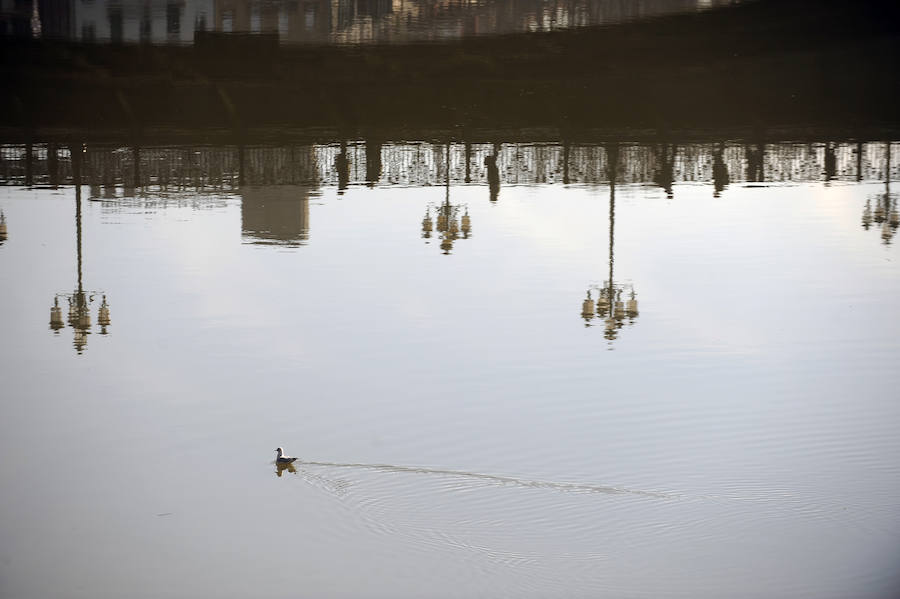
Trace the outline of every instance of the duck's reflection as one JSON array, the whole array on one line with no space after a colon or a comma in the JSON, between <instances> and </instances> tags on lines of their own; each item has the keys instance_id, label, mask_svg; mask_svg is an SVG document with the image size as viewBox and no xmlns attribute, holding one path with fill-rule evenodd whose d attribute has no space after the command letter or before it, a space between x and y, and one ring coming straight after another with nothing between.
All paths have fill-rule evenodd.
<instances>
[{"instance_id":1,"label":"duck's reflection","mask_svg":"<svg viewBox=\"0 0 900 599\"><path fill-rule=\"evenodd\" d=\"M283 477L282 476L285 471L292 474L297 474L297 471L293 464L294 463L287 463L275 462L275 472L278 478Z\"/></svg>"}]
</instances>

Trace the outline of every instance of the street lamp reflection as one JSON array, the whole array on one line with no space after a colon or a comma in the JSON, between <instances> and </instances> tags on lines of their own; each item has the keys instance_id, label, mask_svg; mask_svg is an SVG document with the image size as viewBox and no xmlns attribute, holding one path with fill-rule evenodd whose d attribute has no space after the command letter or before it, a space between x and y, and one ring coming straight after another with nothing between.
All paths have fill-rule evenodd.
<instances>
[{"instance_id":1,"label":"street lamp reflection","mask_svg":"<svg viewBox=\"0 0 900 599\"><path fill-rule=\"evenodd\" d=\"M618 145L611 145L606 148L608 160L607 168L610 185L609 231L609 263L608 278L600 285L592 285L588 287L585 298L582 302L581 315L587 328L593 326L596 320L604 324L604 337L611 342L618 337L618 332L627 322L632 325L639 314L637 295L631 283L616 283L614 276L615 198L615 188L619 162ZM596 303L593 297L596 293Z\"/></svg>"},{"instance_id":2,"label":"street lamp reflection","mask_svg":"<svg viewBox=\"0 0 900 599\"><path fill-rule=\"evenodd\" d=\"M76 238L77 260L77 281L75 289L71 292L63 292L55 294L50 311L49 328L57 335L66 326L59 298L65 298L68 303L67 323L73 330L73 346L78 354L82 354L87 344L87 337L92 330L91 307L98 295L102 296L97 315L101 335L107 335L111 320L109 305L105 293L97 291L89 291L84 289L82 273L83 269L81 207L80 154L73 151L73 164L76 198Z\"/></svg>"},{"instance_id":3,"label":"street lamp reflection","mask_svg":"<svg viewBox=\"0 0 900 599\"><path fill-rule=\"evenodd\" d=\"M471 218L468 213L467 204L450 204L450 180L449 143L446 149L446 178L444 202L439 204L429 203L426 208L426 212L421 225L421 236L428 241L433 237L435 228L440 239L440 248L445 255L450 255L454 242L459 239L470 239L472 232Z\"/></svg>"}]
</instances>

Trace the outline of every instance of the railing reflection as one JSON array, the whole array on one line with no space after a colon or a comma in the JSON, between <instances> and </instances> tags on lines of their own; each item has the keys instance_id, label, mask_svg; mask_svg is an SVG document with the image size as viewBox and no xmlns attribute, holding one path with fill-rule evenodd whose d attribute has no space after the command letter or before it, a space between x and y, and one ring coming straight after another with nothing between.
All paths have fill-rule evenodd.
<instances>
[{"instance_id":1,"label":"railing reflection","mask_svg":"<svg viewBox=\"0 0 900 599\"><path fill-rule=\"evenodd\" d=\"M797 182L884 181L886 191L869 199L861 217L866 230L878 224L884 243L891 243L900 222L897 199L889 183L900 175L900 155L890 142L767 143L757 140L732 142L576 143L570 141L533 143L473 142L387 142L375 135L364 141L345 140L334 143L289 143L278 145L189 146L166 147L41 143L0 145L0 183L36 186L76 185L79 195L84 184L89 199L103 202L104 210L114 210L126 197L149 208L171 201L208 204L229 197L241 198L242 236L247 243L299 246L308 242L310 231L309 201L323 187L334 186L341 195L352 186L446 186L445 202L428 206L422 221L422 236L429 241L437 231L443 253L449 253L457 240L470 238L472 228L467 206L450 203L450 188L455 185L484 185L489 201L498 202L501 186L526 184L609 185L613 195L617 184L648 184L673 199L679 183L709 183L714 197L722 197L730 186L760 182ZM5 215L0 215L0 244L7 238Z\"/></svg>"},{"instance_id":2,"label":"railing reflection","mask_svg":"<svg viewBox=\"0 0 900 599\"><path fill-rule=\"evenodd\" d=\"M891 177L891 149L890 144L886 144L885 153L885 187L884 192L874 195L875 204L874 211L872 205L872 198L867 199L862 216L862 225L865 230L869 230L873 224L880 226L881 237L884 244L891 244L900 223L900 212L898 212L898 201L896 193L892 193L890 189Z\"/></svg>"},{"instance_id":3,"label":"railing reflection","mask_svg":"<svg viewBox=\"0 0 900 599\"><path fill-rule=\"evenodd\" d=\"M353 185L402 185L419 186L472 183L488 186L491 199L497 200L501 185L532 184L607 184L607 157L600 143L484 143L464 142L444 143L414 142L391 143L373 139L368 142L347 140L336 143L253 146L141 147L85 146L83 177L93 199L128 197L139 191L170 193L231 193L249 185L306 185L311 187L336 186L340 192ZM676 183L712 183L715 196L724 193L729 185L758 182L877 181L900 177L900 155L886 142L847 143L824 142L810 143L715 142L711 143L618 144L624 165L619 182L653 184L672 196ZM55 186L74 183L70 150L53 144L0 144L0 184Z\"/></svg>"}]
</instances>

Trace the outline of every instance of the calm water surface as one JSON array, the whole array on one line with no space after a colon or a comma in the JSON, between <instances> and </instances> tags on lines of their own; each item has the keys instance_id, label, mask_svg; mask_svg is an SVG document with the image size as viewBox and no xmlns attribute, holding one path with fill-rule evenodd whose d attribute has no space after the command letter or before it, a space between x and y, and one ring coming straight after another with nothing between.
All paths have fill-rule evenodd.
<instances>
[{"instance_id":1,"label":"calm water surface","mask_svg":"<svg viewBox=\"0 0 900 599\"><path fill-rule=\"evenodd\" d=\"M132 164L128 147L85 151L85 185L51 187L41 163L24 176L21 147L5 147L0 205L7 233L0 248L2 417L0 421L0 595L7 597L739 597L882 598L896 595L900 550L900 455L898 387L900 266L894 189L900 146L865 145L621 147L614 157L608 148L497 144L466 148L433 144L352 144L249 151L238 174L232 149L156 149ZM278 445L301 460L280 472L272 462ZM57 172L65 184L71 170L63 156Z\"/></svg>"}]
</instances>

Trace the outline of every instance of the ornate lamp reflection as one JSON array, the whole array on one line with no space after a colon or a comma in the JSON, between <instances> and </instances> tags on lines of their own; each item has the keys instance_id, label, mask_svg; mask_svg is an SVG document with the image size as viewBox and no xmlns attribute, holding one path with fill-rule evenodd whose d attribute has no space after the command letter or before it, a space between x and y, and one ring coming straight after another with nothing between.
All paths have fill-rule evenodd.
<instances>
[{"instance_id":1,"label":"ornate lamp reflection","mask_svg":"<svg viewBox=\"0 0 900 599\"><path fill-rule=\"evenodd\" d=\"M437 204L431 203L427 205L421 228L423 238L430 239L433 235L435 228L440 239L440 247L443 254L450 254L455 241L461 238L466 239L470 238L472 229L471 218L468 214L468 210L466 204L450 204L449 158L449 143L447 147L445 198L443 203Z\"/></svg>"},{"instance_id":2,"label":"ornate lamp reflection","mask_svg":"<svg viewBox=\"0 0 900 599\"><path fill-rule=\"evenodd\" d=\"M608 163L608 174L610 182L609 243L609 265L608 278L600 285L593 285L588 287L585 298L582 302L581 315L585 322L586 327L591 327L596 319L602 322L605 330L604 337L611 341L617 339L619 330L627 323L632 325L639 314L637 295L631 283L616 283L614 276L615 195L615 187L619 156L617 144L607 147ZM593 297L596 293L596 303Z\"/></svg>"},{"instance_id":3,"label":"ornate lamp reflection","mask_svg":"<svg viewBox=\"0 0 900 599\"><path fill-rule=\"evenodd\" d=\"M617 339L618 331L626 324L633 324L639 313L637 296L632 284L609 284L609 281L605 281L602 286L592 286L588 288L586 299L582 303L582 317L585 321L585 327L592 326L596 310L596 318L603 322L605 330L604 336L610 340ZM597 299L595 303L591 295L596 292Z\"/></svg>"},{"instance_id":4,"label":"ornate lamp reflection","mask_svg":"<svg viewBox=\"0 0 900 599\"><path fill-rule=\"evenodd\" d=\"M92 323L90 310L98 293L86 291L78 287L72 293L60 293L55 295L53 305L51 306L49 327L56 335L68 324L74 331L73 345L79 354L83 352L87 344L87 336L91 333ZM107 328L111 322L108 303L104 294L98 313L98 323L101 327L100 334L104 335L108 334ZM67 323L63 319L62 309L59 304L60 297L66 298L68 302L68 313Z\"/></svg>"},{"instance_id":5,"label":"ornate lamp reflection","mask_svg":"<svg viewBox=\"0 0 900 599\"><path fill-rule=\"evenodd\" d=\"M467 239L471 237L471 218L468 214L466 205L452 205L447 197L444 203L437 205L429 205L426 209L426 215L422 223L422 237L427 239L431 238L435 228L440 239L440 248L444 254L449 254L453 247L454 242L460 239ZM433 210L435 214L434 225L431 216Z\"/></svg>"},{"instance_id":6,"label":"ornate lamp reflection","mask_svg":"<svg viewBox=\"0 0 900 599\"><path fill-rule=\"evenodd\" d=\"M100 334L104 335L108 334L107 328L111 325L111 319L109 306L105 293L94 291L84 290L82 271L82 236L81 215L80 162L76 159L77 153L73 153L73 169L75 177L76 207L77 284L72 292L57 293L53 299L53 304L50 309L50 317L49 328L57 335L66 325L60 305L60 298L64 298L68 301L67 324L74 330L73 345L79 355L83 352L87 344L87 336L91 333L92 323L90 309L97 295L101 295L102 299L98 311L97 321L100 326Z\"/></svg>"},{"instance_id":7,"label":"ornate lamp reflection","mask_svg":"<svg viewBox=\"0 0 900 599\"><path fill-rule=\"evenodd\" d=\"M7 240L8 236L8 232L6 220L5 221L5 216L1 210L0 213L0 246Z\"/></svg>"},{"instance_id":8,"label":"ornate lamp reflection","mask_svg":"<svg viewBox=\"0 0 900 599\"><path fill-rule=\"evenodd\" d=\"M103 295L101 304L99 310L98 319L98 323L101 327L100 334L104 335L108 334L107 327L111 324L110 313L108 303L105 295Z\"/></svg>"}]
</instances>

